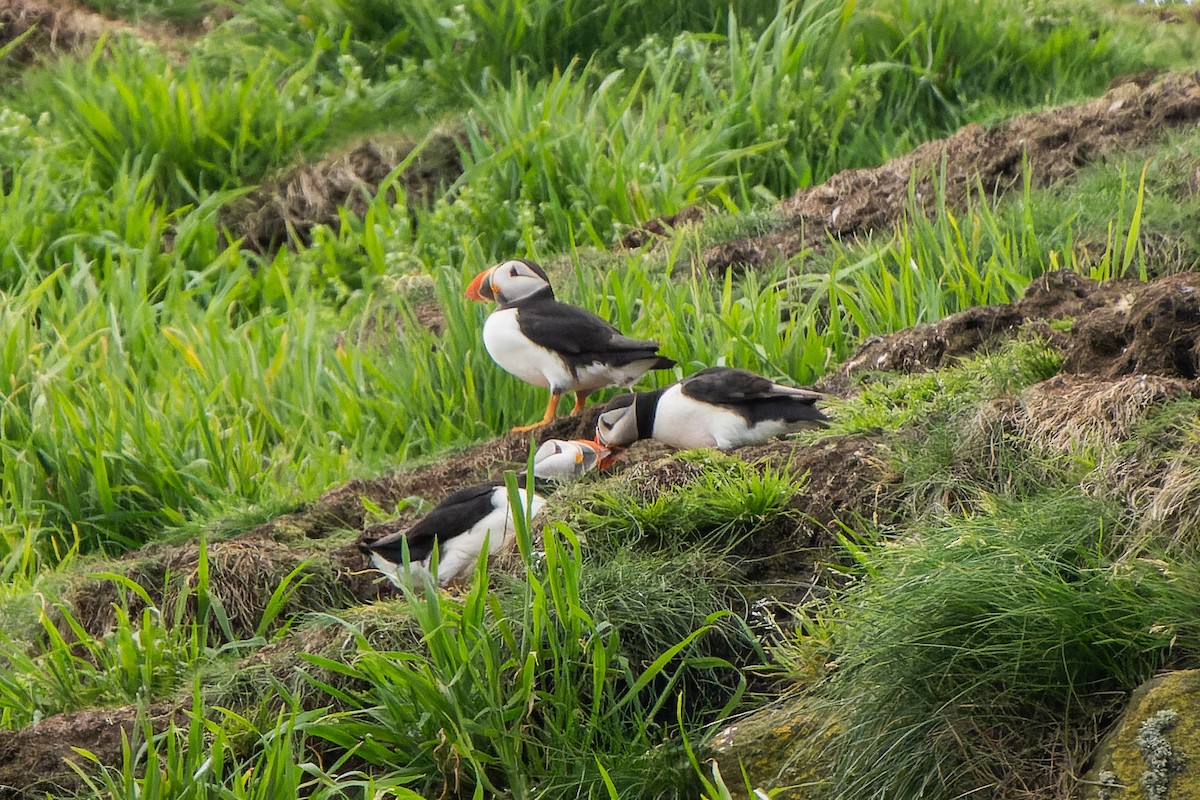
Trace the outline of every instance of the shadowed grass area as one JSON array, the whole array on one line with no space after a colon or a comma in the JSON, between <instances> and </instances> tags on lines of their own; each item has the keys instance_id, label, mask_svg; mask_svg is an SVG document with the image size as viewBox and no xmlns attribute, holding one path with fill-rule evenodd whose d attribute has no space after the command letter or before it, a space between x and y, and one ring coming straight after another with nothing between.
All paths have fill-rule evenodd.
<instances>
[{"instance_id":1,"label":"shadowed grass area","mask_svg":"<svg viewBox=\"0 0 1200 800\"><path fill-rule=\"evenodd\" d=\"M1060 775L1040 762L1051 755L1078 765L1086 755L1076 738L1110 710L1111 693L1136 687L1176 653L1194 655L1200 642L1194 616L1200 596L1194 572L1166 572L1153 560L1113 561L1107 554L1109 540L1120 535L1118 516L1112 506L1071 491L1012 500L982 501L977 511L923 527L903 542L857 551L861 578L830 609L834 623L831 658L837 666L813 696L819 708L828 708L836 792L859 797L952 797L986 788L1002 792L1058 780Z\"/></svg>"}]
</instances>

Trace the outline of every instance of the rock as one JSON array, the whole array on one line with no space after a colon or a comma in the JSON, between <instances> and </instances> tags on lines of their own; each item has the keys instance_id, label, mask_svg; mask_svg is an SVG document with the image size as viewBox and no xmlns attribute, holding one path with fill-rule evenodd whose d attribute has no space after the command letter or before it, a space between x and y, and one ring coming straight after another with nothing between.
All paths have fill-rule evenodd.
<instances>
[{"instance_id":1,"label":"rock","mask_svg":"<svg viewBox=\"0 0 1200 800\"><path fill-rule=\"evenodd\" d=\"M1153 678L1134 691L1127 709L1116 725L1100 744L1093 759L1093 767L1084 778L1082 796L1087 800L1200 800L1200 669L1173 672Z\"/></svg>"},{"instance_id":2,"label":"rock","mask_svg":"<svg viewBox=\"0 0 1200 800\"><path fill-rule=\"evenodd\" d=\"M709 745L708 757L714 759L733 798L740 800L757 800L756 795L747 794L743 771L753 788L766 790L775 800L805 800L819 797L827 775L826 765L814 760L802 751L808 748L800 744L814 735L822 723L793 698L760 710L728 725L717 734Z\"/></svg>"}]
</instances>

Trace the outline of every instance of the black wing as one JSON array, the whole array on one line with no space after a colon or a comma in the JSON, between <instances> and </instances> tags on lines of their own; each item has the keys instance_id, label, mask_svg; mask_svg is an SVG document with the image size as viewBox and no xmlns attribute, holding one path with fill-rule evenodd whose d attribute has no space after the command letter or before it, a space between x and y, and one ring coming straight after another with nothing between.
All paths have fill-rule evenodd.
<instances>
[{"instance_id":1,"label":"black wing","mask_svg":"<svg viewBox=\"0 0 1200 800\"><path fill-rule=\"evenodd\" d=\"M764 377L743 369L724 367L710 367L685 378L681 382L680 389L683 394L698 401L716 405L723 405L745 400L766 398L776 395L776 384Z\"/></svg>"},{"instance_id":2,"label":"black wing","mask_svg":"<svg viewBox=\"0 0 1200 800\"><path fill-rule=\"evenodd\" d=\"M736 412L752 424L774 419L791 423L824 422L829 419L814 406L823 396L819 393L796 387L779 385L764 377L746 370L724 367L710 367L682 380L679 389L684 395L701 402L724 407Z\"/></svg>"},{"instance_id":3,"label":"black wing","mask_svg":"<svg viewBox=\"0 0 1200 800\"><path fill-rule=\"evenodd\" d=\"M520 306L518 313L518 323L523 334L536 344L579 361L595 355L610 361L614 355L623 363L657 355L659 343L651 340L639 340L625 336L613 325L589 311L557 301L547 300Z\"/></svg>"},{"instance_id":4,"label":"black wing","mask_svg":"<svg viewBox=\"0 0 1200 800\"><path fill-rule=\"evenodd\" d=\"M410 560L414 562L425 560L432 552L435 542L442 542L468 530L494 510L492 498L498 483L488 483L467 487L451 494L405 531L384 538L367 547L395 564L402 561L402 540L407 540Z\"/></svg>"}]
</instances>

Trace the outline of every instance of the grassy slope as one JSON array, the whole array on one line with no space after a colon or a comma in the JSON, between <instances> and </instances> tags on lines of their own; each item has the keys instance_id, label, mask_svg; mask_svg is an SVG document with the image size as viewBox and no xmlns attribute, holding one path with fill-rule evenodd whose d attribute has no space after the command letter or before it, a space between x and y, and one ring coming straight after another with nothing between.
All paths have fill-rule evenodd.
<instances>
[{"instance_id":1,"label":"grassy slope","mask_svg":"<svg viewBox=\"0 0 1200 800\"><path fill-rule=\"evenodd\" d=\"M471 4L440 21L432 5L376 3L357 17L352 6L256 3L195 44L183 64L134 43L114 40L89 58L27 68L7 97L0 143L4 156L1 355L11 379L3 414L3 558L11 672L0 691L5 726L84 705L170 697L272 637L271 615L252 635L229 629L202 579L193 606L208 624L197 630L141 614L72 654L37 624L30 591L54 592L83 550L131 548L187 521L200 526L232 509L308 500L326 486L485 437L536 412L537 397L496 370L477 347L479 314L458 301L462 278L514 252L553 261L565 294L635 333L656 336L691 369L722 360L809 383L865 335L894 330L972 305L1014 298L1033 275L1055 263L1082 269L1116 263L1153 272L1195 268L1199 246L1185 221L1195 214L1195 134L1160 148L1139 194L1140 153L1091 169L1070 185L905 225L891 236L807 256L758 275L714 281L692 266L701 245L762 223L754 206L850 166L871 164L970 119L995 119L1023 106L1095 94L1113 74L1195 57L1186 44L1147 53L1142 18L1121 10L1094 17L1047 7L1031 17L1002 5L969 16L932 2L858 11L835 5L751 9L728 39L724 12L713 7L685 20L698 34L671 39L685 15L662 3L655 38L615 21L559 19L552 3L527 5L536 22L524 29ZM481 590L447 609L454 639L430 654L429 682L390 674L407 696L358 695L342 703L403 709L463 668L480 678L463 682L440 727L457 732L455 779L499 789L537 778L560 788L571 783L650 796L690 769L675 747L668 765L636 757L672 734L671 714L630 687L689 685L688 728L717 713L736 683L718 659L754 659L752 643L734 630L688 674L656 655L688 637L728 601L712 565L628 555L618 539L612 576L594 566L573 589L568 534L563 573L541 579L548 597L512 630L557 632L501 648ZM462 118L470 147L454 200L411 214L383 200L302 251L265 258L226 243L216 213L244 187L297 158L314 158L364 131L399 127L419 137L434 120ZM880 672L921 633L888 628L899 620L856 618L854 607L935 602L888 576L946 569L921 542L956 541L964 532L932 513L907 552L861 555L866 580L839 605L805 612L829 617L830 641L800 645L818 663L864 639L878 643L845 673L864 677L819 685L816 698L871 709L855 692L911 678ZM210 751L225 759L209 781L246 797L234 759L303 783L297 741L319 733L337 742L414 726L413 720L354 715L344 727L288 715L300 732L247 757L252 731L274 729L276 709L256 706L251 688L249 722L219 717L210 744L151 752L163 781L186 781ZM700 200L736 213L678 233L652 254L597 251L626 226ZM552 687L536 697L563 717L479 716L532 704L533 685L502 694L483 677L490 670L526 674L530 646L554 650ZM853 724L896 740L850 739L843 756L857 766L899 742L942 740L881 708ZM967 507L1001 531L1022 530L1047 502L1071 503L1083 519L1102 518L1080 498L1031 500L1028 510L991 507L990 488L965 489ZM686 591L656 598L664 628L646 633L645 612L621 592L637 576L675 571ZM433 786L448 768L416 727L416 740L393 745L426 760L383 779ZM923 431L957 416L916 411L903 398L860 425ZM1159 639L1132 643L1142 654L1094 681L1124 688L1165 656ZM1083 523L1068 557L1039 540L1012 546L1041 567L1094 550ZM414 322L409 300L433 291L449 326L439 340ZM915 747L913 775L945 762L961 776L987 760ZM322 666L358 679L392 669L365 645L355 667ZM936 479L973 480L905 462L914 498ZM1000 666L1025 657L1003 630L984 644ZM496 729L524 730L518 751L493 752ZM865 789L892 792L895 769L868 771ZM353 793L352 778L327 778L320 791ZM537 591L536 582L496 594L497 602ZM947 405L969 407L985 396L948 394ZM746 494L738 483L712 487L718 497ZM586 677L598 683L577 697L565 690ZM394 325L400 344L367 334ZM464 58L449 41L481 40ZM696 336L690 319L722 320ZM933 622L952 632L969 623L960 618ZM1033 676L1052 692L1063 676ZM390 766L385 751L360 756ZM599 36L606 23L629 37Z\"/></svg>"}]
</instances>

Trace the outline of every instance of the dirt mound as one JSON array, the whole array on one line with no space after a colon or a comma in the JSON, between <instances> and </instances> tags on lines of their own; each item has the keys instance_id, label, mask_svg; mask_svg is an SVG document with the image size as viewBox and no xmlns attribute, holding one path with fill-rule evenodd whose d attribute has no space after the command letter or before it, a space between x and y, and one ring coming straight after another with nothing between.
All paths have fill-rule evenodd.
<instances>
[{"instance_id":1,"label":"dirt mound","mask_svg":"<svg viewBox=\"0 0 1200 800\"><path fill-rule=\"evenodd\" d=\"M653 239L666 236L671 230L692 222L700 221L705 215L705 209L700 206L689 206L674 214L664 216L648 221L643 225L630 231L620 239L618 245L624 249L638 249Z\"/></svg>"},{"instance_id":2,"label":"dirt mound","mask_svg":"<svg viewBox=\"0 0 1200 800\"><path fill-rule=\"evenodd\" d=\"M165 31L153 26L134 26L125 22L109 19L74 0L0 0L0 47L5 45L29 31L35 29L18 47L7 56L8 61L21 65L31 63L36 57L71 52L93 45L102 35L125 32L156 43L168 50L175 49L173 37Z\"/></svg>"},{"instance_id":3,"label":"dirt mound","mask_svg":"<svg viewBox=\"0 0 1200 800\"><path fill-rule=\"evenodd\" d=\"M863 436L830 438L815 445L804 445L786 439L734 451L743 459L785 468L799 476L808 476L803 490L792 499L791 507L802 514L793 535L806 537L809 545L828 541L830 535L841 530L841 524L853 527L862 521L881 526L892 524L899 514L899 504L891 490L900 480L900 475L893 471L886 443ZM768 552L775 545L765 542Z\"/></svg>"},{"instance_id":4,"label":"dirt mound","mask_svg":"<svg viewBox=\"0 0 1200 800\"><path fill-rule=\"evenodd\" d=\"M0 731L0 798L33 798L55 789L69 791L83 789L82 782L66 762L71 761L90 771L93 767L92 762L76 753L73 748L85 749L95 755L101 764L118 767L122 761L122 736L131 737L138 722L137 708L132 705L118 708L81 711L54 715L19 731ZM170 703L151 705L144 717L156 732L165 730L172 721L181 719L181 711Z\"/></svg>"},{"instance_id":5,"label":"dirt mound","mask_svg":"<svg viewBox=\"0 0 1200 800\"><path fill-rule=\"evenodd\" d=\"M971 354L988 343L1012 334L1027 320L1016 307L1006 305L977 307L947 317L939 322L920 325L890 335L868 338L850 358L818 383L818 391L844 395L850 388L850 376L866 372L893 372L910 373L936 369L956 358Z\"/></svg>"},{"instance_id":6,"label":"dirt mound","mask_svg":"<svg viewBox=\"0 0 1200 800\"><path fill-rule=\"evenodd\" d=\"M1193 380L1200 374L1200 274L1185 274L1164 278L1149 284L1129 286L1118 302L1096 309L1078 319L1071 332L1064 371L1074 373L1088 373L1114 378L1127 375L1143 373Z\"/></svg>"},{"instance_id":7,"label":"dirt mound","mask_svg":"<svg viewBox=\"0 0 1200 800\"><path fill-rule=\"evenodd\" d=\"M1144 76L1118 84L1098 99L1014 118L989 130L977 124L968 125L950 137L922 144L906 155L875 168L842 171L820 185L802 190L781 205L783 220L778 230L764 236L717 245L703 251L703 262L716 273L728 267L758 267L784 259L810 248L822 249L831 236L846 239L894 226L905 212L911 195L928 214L936 208L941 190L949 207L962 207L969 193L980 187L992 196L1000 195L1019 184L1025 164L1035 185L1043 186L1066 177L1113 150L1133 148L1161 138L1171 128L1200 120L1200 75L1169 75L1151 82Z\"/></svg>"},{"instance_id":8,"label":"dirt mound","mask_svg":"<svg viewBox=\"0 0 1200 800\"><path fill-rule=\"evenodd\" d=\"M372 575L361 573L362 561L350 545L331 552L294 541L282 541L253 533L236 539L209 542L206 546L209 599L221 604L234 637L253 636L275 592L294 571L290 592L276 625L297 613L342 608L377 596ZM189 542L175 545L157 544L104 566L107 571L124 575L143 587L166 620L179 619L185 624L195 621L198 611L198 590L202 580L199 542ZM123 601L131 611L138 612L145 603L121 590L112 580L89 579L74 585L65 598L74 616L89 634L101 637L116 624L115 606ZM210 620L210 632L216 641L224 637L216 617ZM64 636L72 635L63 623Z\"/></svg>"},{"instance_id":9,"label":"dirt mound","mask_svg":"<svg viewBox=\"0 0 1200 800\"><path fill-rule=\"evenodd\" d=\"M360 141L349 150L285 172L229 206L222 212L221 221L248 249L263 253L273 252L284 244L311 243L311 230L319 224L338 229L343 208L362 217L391 173L412 156L412 161L399 176L397 185L403 190L409 208L429 205L462 174L461 150L466 144L465 136L460 132L436 131L413 158L417 142L407 139L390 140L368 139ZM395 203L398 194L395 184L387 190L387 201Z\"/></svg>"},{"instance_id":10,"label":"dirt mound","mask_svg":"<svg viewBox=\"0 0 1200 800\"><path fill-rule=\"evenodd\" d=\"M1033 282L1021 300L1011 304L972 308L949 316L939 322L917 326L890 335L866 340L851 357L819 383L820 390L839 395L851 391L855 374L881 371L908 373L937 369L960 357L968 356L1022 330L1034 330L1059 346L1065 355L1064 372L1113 378L1143 374L1191 381L1200 374L1200 274L1174 275L1148 283L1133 281L1096 282L1070 272L1058 271L1044 275ZM1046 324L1053 321L1061 324L1053 328Z\"/></svg>"},{"instance_id":11,"label":"dirt mound","mask_svg":"<svg viewBox=\"0 0 1200 800\"><path fill-rule=\"evenodd\" d=\"M32 28L37 30L7 57L24 64L40 53L53 52L68 52L95 42L102 34L114 28L115 24L96 13L70 3L32 2L28 0L0 0L0 47L24 34Z\"/></svg>"}]
</instances>

